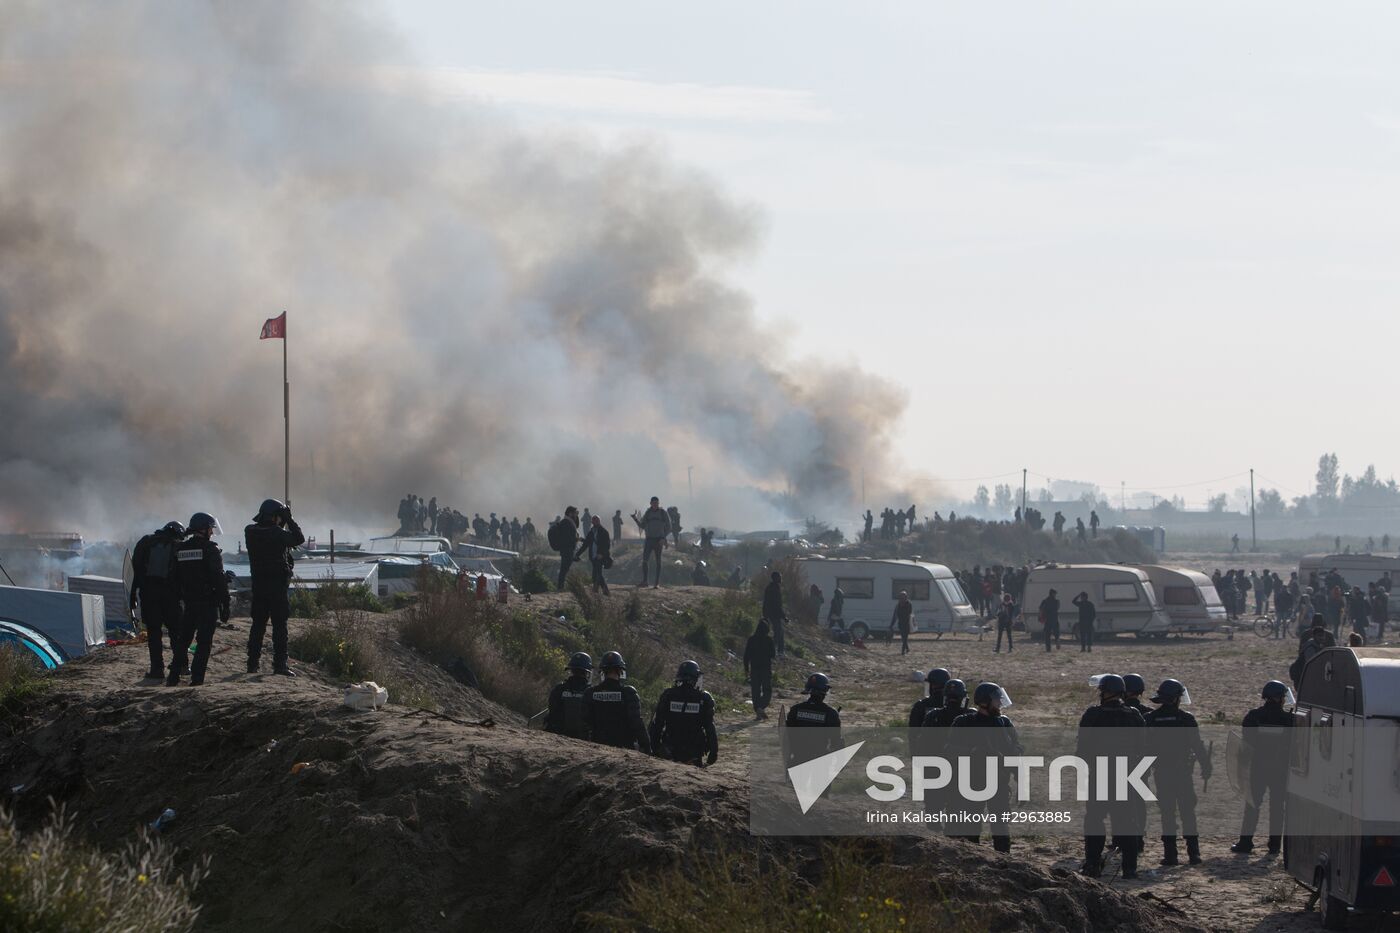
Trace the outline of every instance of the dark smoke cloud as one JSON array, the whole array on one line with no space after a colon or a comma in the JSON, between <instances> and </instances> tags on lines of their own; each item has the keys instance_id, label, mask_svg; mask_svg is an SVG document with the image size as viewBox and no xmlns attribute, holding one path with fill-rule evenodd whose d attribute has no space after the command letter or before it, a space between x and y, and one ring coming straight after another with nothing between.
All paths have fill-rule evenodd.
<instances>
[{"instance_id":1,"label":"dark smoke cloud","mask_svg":"<svg viewBox=\"0 0 1400 933\"><path fill-rule=\"evenodd\" d=\"M374 8L340 3L6 3L0 7L0 361L0 523L11 528L71 527L116 536L201 508L220 509L237 525L263 496L281 493L281 343L255 339L262 320L288 309L293 392L293 500L314 524L382 528L405 492L433 494L467 512L508 509L548 519L568 500L605 510L684 493L686 466L696 465L702 505L694 520L744 525L770 518L747 511L765 494L784 495L808 512L850 505L860 466L881 477L890 430L904 403L898 390L859 371L788 362L780 340L759 326L747 297L724 283L725 264L754 250L761 222L705 180L644 146L609 150L574 137L523 134L497 114L374 76L402 70L405 55ZM754 501L742 502L732 489L756 489Z\"/></svg>"}]
</instances>

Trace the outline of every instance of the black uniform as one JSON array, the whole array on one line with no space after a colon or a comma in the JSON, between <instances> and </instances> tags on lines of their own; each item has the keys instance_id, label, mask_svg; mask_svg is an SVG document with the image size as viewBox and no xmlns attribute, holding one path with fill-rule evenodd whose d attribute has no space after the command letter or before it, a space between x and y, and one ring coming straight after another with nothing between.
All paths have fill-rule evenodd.
<instances>
[{"instance_id":1,"label":"black uniform","mask_svg":"<svg viewBox=\"0 0 1400 933\"><path fill-rule=\"evenodd\" d=\"M1094 603L1088 598L1080 600L1077 596L1074 602L1078 610L1078 633L1082 652L1091 652L1094 639L1094 629L1097 613Z\"/></svg>"},{"instance_id":2,"label":"black uniform","mask_svg":"<svg viewBox=\"0 0 1400 933\"><path fill-rule=\"evenodd\" d=\"M1208 778L1211 772L1209 757L1194 716L1173 704L1148 712L1144 718L1148 729L1148 753L1156 757L1152 771L1161 816L1163 841L1169 861L1174 861L1179 814L1182 834L1186 837L1189 855L1194 860L1199 858L1199 849L1196 812L1197 799L1193 781L1194 764L1200 762L1203 776Z\"/></svg>"},{"instance_id":3,"label":"black uniform","mask_svg":"<svg viewBox=\"0 0 1400 933\"><path fill-rule=\"evenodd\" d=\"M192 641L196 643L196 652L189 670L192 685L202 684L212 646L212 639L221 612L227 617L230 600L227 579L224 574L221 550L213 541L200 535L190 535L177 550L177 573L180 595L184 605L178 637L172 645L173 655L171 669L172 678L184 673L188 649Z\"/></svg>"},{"instance_id":4,"label":"black uniform","mask_svg":"<svg viewBox=\"0 0 1400 933\"><path fill-rule=\"evenodd\" d=\"M909 717L909 727L914 728L926 725L926 717L930 714L942 710L944 705L943 694L943 688L930 688L929 695L915 702L912 707Z\"/></svg>"},{"instance_id":5,"label":"black uniform","mask_svg":"<svg viewBox=\"0 0 1400 933\"><path fill-rule=\"evenodd\" d=\"M550 732L578 739L589 739L589 734L586 704L589 679L582 675L570 677L562 683L555 686L550 693L545 729Z\"/></svg>"},{"instance_id":6,"label":"black uniform","mask_svg":"<svg viewBox=\"0 0 1400 933\"><path fill-rule=\"evenodd\" d=\"M585 710L590 738L595 742L621 748L636 749L651 754L651 744L641 716L640 698L636 689L613 678L587 688L585 692Z\"/></svg>"},{"instance_id":7,"label":"black uniform","mask_svg":"<svg viewBox=\"0 0 1400 933\"><path fill-rule=\"evenodd\" d=\"M162 529L140 538L132 552L133 584L130 596L131 608L135 608L139 597L142 619L147 635L151 677L163 677L165 672L163 657L162 629L170 640L173 648L181 622L181 613L177 579L176 554L184 538L174 532Z\"/></svg>"},{"instance_id":8,"label":"black uniform","mask_svg":"<svg viewBox=\"0 0 1400 933\"><path fill-rule=\"evenodd\" d=\"M1057 647L1060 639L1060 628L1059 619L1060 601L1055 597L1048 596L1039 604L1039 611L1043 617L1045 645L1047 653L1052 650L1052 639Z\"/></svg>"},{"instance_id":9,"label":"black uniform","mask_svg":"<svg viewBox=\"0 0 1400 933\"><path fill-rule=\"evenodd\" d=\"M991 716L978 710L964 713L952 720L947 739L949 757L969 756L972 773L970 786L977 787L985 780L985 764L978 759L989 755L1012 756L1021 754L1022 747L1012 721L1006 715ZM1013 770L1002 768L996 790L991 798L980 803L962 800L960 794L951 796L962 809L999 815L1010 808L1010 776ZM1008 853L1011 847L1009 834L1002 823L991 823L994 850ZM975 832L953 835L971 842L980 840L980 827L974 824ZM954 781L959 780L955 772Z\"/></svg>"},{"instance_id":10,"label":"black uniform","mask_svg":"<svg viewBox=\"0 0 1400 933\"><path fill-rule=\"evenodd\" d=\"M1090 789L1098 788L1098 757L1106 755L1110 772L1107 785L1111 794L1116 791L1118 774L1116 759L1121 756L1127 759L1126 770L1130 774L1145 746L1145 723L1138 709L1110 699L1103 704L1089 707L1081 717L1076 754L1088 763L1090 771ZM1145 802L1136 796L1126 801L1101 801L1092 799L1092 795L1085 808L1085 866L1099 867L1106 842L1105 821L1111 821L1115 840L1121 851L1123 874L1135 874L1145 826ZM1110 730L1096 735L1098 729Z\"/></svg>"},{"instance_id":11,"label":"black uniform","mask_svg":"<svg viewBox=\"0 0 1400 933\"><path fill-rule=\"evenodd\" d=\"M287 622L290 612L288 593L293 571L292 549L304 543L305 537L297 523L286 514L286 529L271 522L249 524L244 528L251 578L251 625L247 650L250 668L255 668L259 661L267 626L270 619L272 628L274 670L286 670L288 662L287 647Z\"/></svg>"},{"instance_id":12,"label":"black uniform","mask_svg":"<svg viewBox=\"0 0 1400 933\"><path fill-rule=\"evenodd\" d=\"M790 766L808 761L844 747L844 742L839 735L840 723L839 713L824 702L824 698L810 697L789 709L786 721L786 727L825 730L818 733L798 732L789 736L788 761Z\"/></svg>"},{"instance_id":13,"label":"black uniform","mask_svg":"<svg viewBox=\"0 0 1400 933\"><path fill-rule=\"evenodd\" d=\"M1243 741L1250 754L1250 793L1246 800L1241 831L1241 837L1252 837L1256 829L1265 793L1269 795L1269 825L1270 847L1277 848L1284 826L1286 784L1291 734L1283 730L1293 727L1293 715L1280 703L1268 702L1248 712L1243 719Z\"/></svg>"},{"instance_id":14,"label":"black uniform","mask_svg":"<svg viewBox=\"0 0 1400 933\"><path fill-rule=\"evenodd\" d=\"M707 764L714 764L718 753L717 735L714 724L715 703L711 695L691 684L681 683L663 691L658 701L650 729L651 745L657 755L679 762L701 765L703 758Z\"/></svg>"}]
</instances>

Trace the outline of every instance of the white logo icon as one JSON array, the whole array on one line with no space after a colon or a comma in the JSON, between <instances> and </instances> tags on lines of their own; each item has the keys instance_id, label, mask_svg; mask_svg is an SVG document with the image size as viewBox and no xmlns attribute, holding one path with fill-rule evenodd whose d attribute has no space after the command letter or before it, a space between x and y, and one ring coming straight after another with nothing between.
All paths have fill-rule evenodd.
<instances>
[{"instance_id":1,"label":"white logo icon","mask_svg":"<svg viewBox=\"0 0 1400 933\"><path fill-rule=\"evenodd\" d=\"M863 741L854 745L819 757L789 768L788 773L803 814L807 813L863 746Z\"/></svg>"}]
</instances>

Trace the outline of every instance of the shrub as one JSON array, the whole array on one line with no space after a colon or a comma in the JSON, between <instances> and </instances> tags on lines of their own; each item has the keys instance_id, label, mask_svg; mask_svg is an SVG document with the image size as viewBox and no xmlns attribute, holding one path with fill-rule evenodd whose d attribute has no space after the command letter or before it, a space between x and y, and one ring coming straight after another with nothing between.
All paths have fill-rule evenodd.
<instances>
[{"instance_id":1,"label":"shrub","mask_svg":"<svg viewBox=\"0 0 1400 933\"><path fill-rule=\"evenodd\" d=\"M47 688L48 683L45 675L23 650L13 645L0 643L0 714L16 710L28 699Z\"/></svg>"},{"instance_id":2,"label":"shrub","mask_svg":"<svg viewBox=\"0 0 1400 933\"><path fill-rule=\"evenodd\" d=\"M320 619L329 612L353 611L379 613L384 611L384 606L375 594L364 584L332 585L315 588L303 587L293 587L290 597L291 616L298 618Z\"/></svg>"},{"instance_id":3,"label":"shrub","mask_svg":"<svg viewBox=\"0 0 1400 933\"><path fill-rule=\"evenodd\" d=\"M607 915L592 914L586 917L593 929L645 933L709 929L730 929L761 933L823 933L830 930L894 933L915 929L938 929L953 932L986 929L970 908L955 906L923 872L886 862L889 846L828 843L821 848L819 879L810 884L780 860L721 852L700 855L643 877L627 877L619 906Z\"/></svg>"},{"instance_id":4,"label":"shrub","mask_svg":"<svg viewBox=\"0 0 1400 933\"><path fill-rule=\"evenodd\" d=\"M375 678L376 672L383 669L382 654L376 633L357 611L335 613L328 622L318 621L303 628L289 639L288 653L302 662L320 664L333 676L348 682Z\"/></svg>"},{"instance_id":5,"label":"shrub","mask_svg":"<svg viewBox=\"0 0 1400 933\"><path fill-rule=\"evenodd\" d=\"M707 654L716 654L717 641L706 622L702 620L691 625L684 635L682 640Z\"/></svg>"},{"instance_id":6,"label":"shrub","mask_svg":"<svg viewBox=\"0 0 1400 933\"><path fill-rule=\"evenodd\" d=\"M547 593L552 589L551 579L546 570L542 559L537 556L530 556L522 560L518 557L513 561L511 574L512 582L522 593L531 594Z\"/></svg>"},{"instance_id":7,"label":"shrub","mask_svg":"<svg viewBox=\"0 0 1400 933\"><path fill-rule=\"evenodd\" d=\"M202 865L183 875L175 870L171 853L153 837L145 834L116 854L107 854L77 839L72 819L59 812L38 831L21 835L11 814L0 808L0 875L4 880L0 906L0 930L45 933L120 933L127 931L190 931L199 912L191 896L206 871Z\"/></svg>"}]
</instances>

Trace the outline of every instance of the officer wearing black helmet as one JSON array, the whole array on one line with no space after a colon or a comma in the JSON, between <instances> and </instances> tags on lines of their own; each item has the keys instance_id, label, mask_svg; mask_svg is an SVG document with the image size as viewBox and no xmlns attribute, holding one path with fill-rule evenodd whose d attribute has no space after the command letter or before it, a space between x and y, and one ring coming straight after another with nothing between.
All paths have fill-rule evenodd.
<instances>
[{"instance_id":1,"label":"officer wearing black helmet","mask_svg":"<svg viewBox=\"0 0 1400 933\"><path fill-rule=\"evenodd\" d=\"M1231 848L1232 852L1243 854L1253 851L1253 838L1265 794L1269 796L1269 829L1268 850L1270 854L1280 853L1285 815L1285 794L1291 734L1287 731L1294 725L1293 715L1284 707L1293 701L1291 689L1284 683L1275 680L1265 684L1260 693L1264 703L1246 714L1242 722L1243 750L1248 757L1249 792L1246 798L1240 838Z\"/></svg>"},{"instance_id":2,"label":"officer wearing black helmet","mask_svg":"<svg viewBox=\"0 0 1400 933\"><path fill-rule=\"evenodd\" d=\"M703 758L704 764L714 765L718 754L717 735L714 724L715 703L712 696L701 688L702 673L697 661L685 660L678 668L675 685L663 691L658 701L650 729L650 741L655 754L672 760L701 766Z\"/></svg>"},{"instance_id":3,"label":"officer wearing black helmet","mask_svg":"<svg viewBox=\"0 0 1400 933\"><path fill-rule=\"evenodd\" d=\"M305 542L305 536L292 516L290 508L278 500L270 498L263 501L253 522L245 527L244 532L252 581L251 590L251 625L248 644L247 672L257 674L267 623L271 620L273 643L273 674L295 677L288 665L287 644L287 621L290 614L288 592L293 570L292 550Z\"/></svg>"},{"instance_id":4,"label":"officer wearing black helmet","mask_svg":"<svg viewBox=\"0 0 1400 933\"><path fill-rule=\"evenodd\" d=\"M185 662L191 641L196 642L196 652L189 670L191 686L202 686L211 650L214 632L220 619L228 619L230 597L220 549L211 539L213 535L222 533L217 519L207 513L197 512L191 518L187 528L188 536L176 552L179 590L184 605L178 640L172 644L173 658L166 685L175 687L185 670Z\"/></svg>"},{"instance_id":5,"label":"officer wearing black helmet","mask_svg":"<svg viewBox=\"0 0 1400 933\"><path fill-rule=\"evenodd\" d=\"M589 734L586 707L587 693L593 665L589 654L577 651L570 659L567 668L567 679L553 688L549 696L547 716L545 726L546 731L579 739L589 739Z\"/></svg>"},{"instance_id":6,"label":"officer wearing black helmet","mask_svg":"<svg viewBox=\"0 0 1400 933\"><path fill-rule=\"evenodd\" d=\"M914 703L909 716L909 728L922 727L928 714L943 709L943 694L945 686L951 679L950 671L942 668L934 668L927 673L925 681L928 685L926 696Z\"/></svg>"},{"instance_id":7,"label":"officer wearing black helmet","mask_svg":"<svg viewBox=\"0 0 1400 933\"><path fill-rule=\"evenodd\" d=\"M959 679L949 679L942 689L943 706L928 711L922 724L924 728L946 729L952 725L955 720L966 713L967 690L964 682Z\"/></svg>"},{"instance_id":8,"label":"officer wearing black helmet","mask_svg":"<svg viewBox=\"0 0 1400 933\"><path fill-rule=\"evenodd\" d=\"M1184 835L1190 864L1201 864L1196 812L1197 799L1193 782L1194 763L1199 763L1203 780L1208 782L1212 773L1212 765L1194 716L1180 707L1191 703L1189 693L1180 681L1169 679L1162 682L1151 701L1159 706L1144 717L1148 728L1148 753L1156 757L1152 770L1162 822L1163 866L1178 865L1177 831L1179 814L1181 831Z\"/></svg>"},{"instance_id":9,"label":"officer wearing black helmet","mask_svg":"<svg viewBox=\"0 0 1400 933\"><path fill-rule=\"evenodd\" d=\"M1106 673L1090 680L1099 690L1100 702L1086 710L1080 720L1076 755L1089 765L1091 789L1106 785L1112 796L1118 787L1121 767L1131 773L1144 749L1145 723L1138 710L1124 704L1126 686L1122 677ZM1145 803L1130 792L1129 800L1097 800L1093 794L1085 804L1085 859L1081 873L1089 877L1099 877L1103 868L1103 852L1106 844L1105 823L1111 820L1115 843L1120 848L1123 879L1137 878L1137 865L1144 825ZM1109 771L1106 784L1100 785L1099 760L1102 756Z\"/></svg>"},{"instance_id":10,"label":"officer wearing black helmet","mask_svg":"<svg viewBox=\"0 0 1400 933\"><path fill-rule=\"evenodd\" d=\"M160 680L165 678L162 632L170 639L173 647L180 624L181 609L176 577L177 551L185 536L185 525L172 520L160 529L141 538L134 547L132 554L133 581L130 596L130 609L134 612L139 600L142 622L146 630L150 664L146 679Z\"/></svg>"},{"instance_id":11,"label":"officer wearing black helmet","mask_svg":"<svg viewBox=\"0 0 1400 933\"><path fill-rule=\"evenodd\" d=\"M802 690L809 698L789 709L785 723L787 727L806 729L820 729L824 731L811 733L796 733L791 736L788 757L789 765L799 764L844 747L844 742L840 736L840 712L826 704L825 699L831 688L830 680L824 673L814 672L808 678Z\"/></svg>"},{"instance_id":12,"label":"officer wearing black helmet","mask_svg":"<svg viewBox=\"0 0 1400 933\"><path fill-rule=\"evenodd\" d=\"M1134 673L1122 675L1125 689L1123 700L1123 705L1137 710L1144 718L1151 710L1143 704L1142 697L1146 690L1146 681L1141 675Z\"/></svg>"},{"instance_id":13,"label":"officer wearing black helmet","mask_svg":"<svg viewBox=\"0 0 1400 933\"><path fill-rule=\"evenodd\" d=\"M1013 703L1005 690L996 683L984 682L975 689L973 696L973 711L964 713L952 720L947 739L948 756L953 759L968 758L972 770L974 788L986 780L986 757L1002 758L1020 755L1023 749L1012 721L1001 712ZM967 801L955 792L948 797L950 803L956 803L960 809L999 815L1009 809L1012 771L1003 767L998 778L995 794L986 801ZM1009 852L1011 847L1010 837L1004 823L992 822L993 849L998 852ZM953 833L954 837L975 843L980 840L980 824L973 823L974 832L965 834ZM958 777L955 773L951 787L957 787Z\"/></svg>"},{"instance_id":14,"label":"officer wearing black helmet","mask_svg":"<svg viewBox=\"0 0 1400 933\"><path fill-rule=\"evenodd\" d=\"M618 651L608 651L601 660L600 665L603 677L601 683L585 688L585 710L590 738L595 742L620 748L635 749L650 754L652 749L647 731L641 715L640 696L634 688L624 683L626 666L623 658Z\"/></svg>"}]
</instances>

